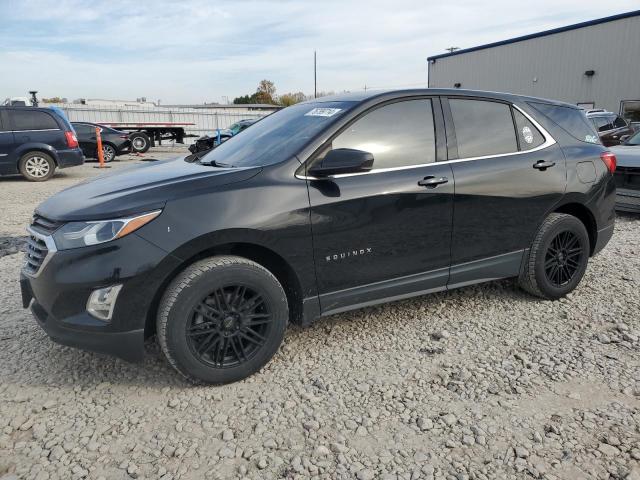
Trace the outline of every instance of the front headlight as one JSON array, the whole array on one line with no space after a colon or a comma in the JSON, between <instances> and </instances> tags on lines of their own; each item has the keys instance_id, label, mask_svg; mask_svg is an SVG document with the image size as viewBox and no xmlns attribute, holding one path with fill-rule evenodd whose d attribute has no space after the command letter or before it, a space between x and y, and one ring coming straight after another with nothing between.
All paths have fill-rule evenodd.
<instances>
[{"instance_id":1,"label":"front headlight","mask_svg":"<svg viewBox=\"0 0 640 480\"><path fill-rule=\"evenodd\" d=\"M70 249L99 244L123 237L133 232L154 219L161 213L161 209L150 213L129 217L110 220L79 222L71 222L66 224L57 230L53 235L56 246L59 250Z\"/></svg>"}]
</instances>

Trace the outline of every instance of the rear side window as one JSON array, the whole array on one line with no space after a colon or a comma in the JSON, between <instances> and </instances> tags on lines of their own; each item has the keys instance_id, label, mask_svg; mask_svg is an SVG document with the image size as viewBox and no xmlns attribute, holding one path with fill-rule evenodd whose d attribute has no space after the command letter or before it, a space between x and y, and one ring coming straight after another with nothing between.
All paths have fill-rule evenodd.
<instances>
[{"instance_id":1,"label":"rear side window","mask_svg":"<svg viewBox=\"0 0 640 480\"><path fill-rule=\"evenodd\" d=\"M537 147L543 144L545 140L544 136L541 133L533 124L530 120L525 117L522 113L515 109L513 111L516 124L516 128L520 150L526 151Z\"/></svg>"},{"instance_id":2,"label":"rear side window","mask_svg":"<svg viewBox=\"0 0 640 480\"><path fill-rule=\"evenodd\" d=\"M612 118L610 117L592 117L591 120L593 124L598 132L605 132L613 129Z\"/></svg>"},{"instance_id":3,"label":"rear side window","mask_svg":"<svg viewBox=\"0 0 640 480\"><path fill-rule=\"evenodd\" d=\"M13 125L13 129L18 131L31 130L58 129L60 128L54 118L49 114L41 111L24 109L26 110L13 110L11 113L11 117Z\"/></svg>"},{"instance_id":4,"label":"rear side window","mask_svg":"<svg viewBox=\"0 0 640 480\"><path fill-rule=\"evenodd\" d=\"M481 100L459 99L450 99L449 101L455 129L459 158L468 158L518 152L518 145L516 139L510 106L502 103Z\"/></svg>"},{"instance_id":5,"label":"rear side window","mask_svg":"<svg viewBox=\"0 0 640 480\"><path fill-rule=\"evenodd\" d=\"M599 137L582 110L576 108L533 102L528 103L534 108L559 126L570 135L578 140L589 143L600 143Z\"/></svg>"},{"instance_id":6,"label":"rear side window","mask_svg":"<svg viewBox=\"0 0 640 480\"><path fill-rule=\"evenodd\" d=\"M357 149L372 153L374 157L374 169L416 165L435 162L435 140L432 108L430 99L403 101L383 106L372 111L356 121L334 139L332 143L332 149L345 148Z\"/></svg>"}]
</instances>

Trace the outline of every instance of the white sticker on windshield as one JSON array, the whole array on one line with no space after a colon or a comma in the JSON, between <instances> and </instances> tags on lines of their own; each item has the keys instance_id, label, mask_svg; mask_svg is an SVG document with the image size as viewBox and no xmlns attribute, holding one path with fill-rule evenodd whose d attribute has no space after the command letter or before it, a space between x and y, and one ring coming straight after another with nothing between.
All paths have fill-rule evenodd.
<instances>
[{"instance_id":1,"label":"white sticker on windshield","mask_svg":"<svg viewBox=\"0 0 640 480\"><path fill-rule=\"evenodd\" d=\"M304 115L306 116L330 117L341 111L343 109L337 108L315 108Z\"/></svg>"}]
</instances>

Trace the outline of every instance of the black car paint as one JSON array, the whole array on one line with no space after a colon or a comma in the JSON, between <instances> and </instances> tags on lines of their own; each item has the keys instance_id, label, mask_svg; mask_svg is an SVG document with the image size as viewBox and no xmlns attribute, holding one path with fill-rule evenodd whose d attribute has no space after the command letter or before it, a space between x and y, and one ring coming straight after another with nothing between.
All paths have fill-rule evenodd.
<instances>
[{"instance_id":1,"label":"black car paint","mask_svg":"<svg viewBox=\"0 0 640 480\"><path fill-rule=\"evenodd\" d=\"M91 181L64 191L37 207L37 214L58 221L106 219L163 208L162 215L133 234L105 244L57 253L39 277L21 276L27 301L33 292L32 310L45 330L59 342L137 360L143 356L143 338L153 333L155 311L161 292L175 274L195 259L218 253L235 253L255 258L275 272L287 289L293 322L306 325L320 316L367 305L519 274L523 257L543 219L553 210L578 214L591 230L592 254L603 248L613 233L615 190L613 178L600 158L603 146L579 142L528 105L526 97L504 94L429 89L425 90L346 95L343 99L355 105L307 142L294 157L269 166L245 168L218 168L179 160L142 167ZM357 116L385 102L424 97L434 98L437 162L423 166L322 180L307 177L308 160ZM487 159L459 159L447 109L448 96L481 98L510 103L536 119L558 143L541 150ZM84 311L90 290L116 283L124 283L111 324L97 322ZM429 189L417 185L425 176L448 177L448 182ZM554 161L555 167L542 171L533 167L538 160ZM582 165L587 165L590 177L580 173Z\"/></svg>"},{"instance_id":2,"label":"black car paint","mask_svg":"<svg viewBox=\"0 0 640 480\"><path fill-rule=\"evenodd\" d=\"M84 157L80 148L69 148L65 136L65 131L72 131L72 128L68 122L50 109L31 107L0 107L0 175L13 175L19 173L19 162L22 156L33 151L41 151L48 154L52 157L59 168L64 168L84 164ZM12 111L23 109L44 111L54 119L58 125L58 129L26 130L15 130L12 121Z\"/></svg>"},{"instance_id":3,"label":"black car paint","mask_svg":"<svg viewBox=\"0 0 640 480\"><path fill-rule=\"evenodd\" d=\"M97 158L97 139L95 131L87 132L77 126L87 126L93 128L101 128L101 140L103 145L107 144L113 147L117 155L121 155L127 153L131 150L131 144L127 133L106 127L98 124L94 124L86 122L71 122L76 132L79 144L85 156L91 158Z\"/></svg>"}]
</instances>

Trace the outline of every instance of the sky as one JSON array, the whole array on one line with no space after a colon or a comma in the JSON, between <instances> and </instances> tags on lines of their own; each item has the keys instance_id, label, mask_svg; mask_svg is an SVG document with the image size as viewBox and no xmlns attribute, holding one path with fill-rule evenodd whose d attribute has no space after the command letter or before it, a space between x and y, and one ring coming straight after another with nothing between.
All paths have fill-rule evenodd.
<instances>
[{"instance_id":1,"label":"sky","mask_svg":"<svg viewBox=\"0 0 640 480\"><path fill-rule=\"evenodd\" d=\"M38 90L40 97L94 98L131 100L142 97L165 104L218 102L254 92L260 79L273 80L278 94L301 91L313 94L313 51L318 51L318 90L340 92L376 88L422 87L427 85L427 57L445 52L446 47L465 48L638 9L637 0L530 0L441 1L423 0L321 0L166 0L110 1L79 0L0 0L0 99L27 95L28 90Z\"/></svg>"}]
</instances>

